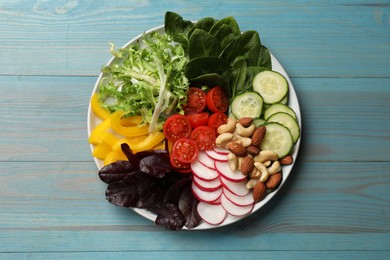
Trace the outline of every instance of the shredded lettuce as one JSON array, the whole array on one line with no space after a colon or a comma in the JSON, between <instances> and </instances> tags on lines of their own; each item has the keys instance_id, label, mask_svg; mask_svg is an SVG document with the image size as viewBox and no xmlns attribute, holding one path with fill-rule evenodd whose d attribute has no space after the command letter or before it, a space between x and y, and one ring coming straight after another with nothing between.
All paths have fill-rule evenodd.
<instances>
[{"instance_id":1,"label":"shredded lettuce","mask_svg":"<svg viewBox=\"0 0 390 260\"><path fill-rule=\"evenodd\" d=\"M161 129L166 118L175 113L184 113L182 106L187 100L188 80L183 73L188 60L181 45L173 42L170 36L156 32L143 36L143 41L126 48L115 49L115 45L111 44L111 53L115 58L113 63L102 68L103 76L98 87L102 105L111 112L119 110L126 111L128 116L137 115L141 115L143 119L143 124L150 123L149 132L151 133Z\"/></svg>"}]
</instances>

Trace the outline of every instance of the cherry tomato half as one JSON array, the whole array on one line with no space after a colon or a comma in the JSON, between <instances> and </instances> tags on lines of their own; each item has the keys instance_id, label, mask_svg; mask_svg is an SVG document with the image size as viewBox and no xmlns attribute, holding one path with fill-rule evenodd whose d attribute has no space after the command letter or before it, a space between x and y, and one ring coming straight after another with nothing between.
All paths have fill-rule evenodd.
<instances>
[{"instance_id":1,"label":"cherry tomato half","mask_svg":"<svg viewBox=\"0 0 390 260\"><path fill-rule=\"evenodd\" d=\"M214 129L208 126L200 126L196 128L195 128L192 133L191 135L191 139L195 141L198 147L198 150L208 150L213 148L215 144L216 135Z\"/></svg>"},{"instance_id":2,"label":"cherry tomato half","mask_svg":"<svg viewBox=\"0 0 390 260\"><path fill-rule=\"evenodd\" d=\"M227 111L229 103L228 99L224 91L221 87L217 86L211 89L207 92L206 101L208 109L213 112L220 112L224 113Z\"/></svg>"},{"instance_id":3,"label":"cherry tomato half","mask_svg":"<svg viewBox=\"0 0 390 260\"><path fill-rule=\"evenodd\" d=\"M196 159L198 155L198 148L196 142L192 140L189 138L181 138L175 142L172 151L173 156L180 162L185 163L190 163Z\"/></svg>"},{"instance_id":4,"label":"cherry tomato half","mask_svg":"<svg viewBox=\"0 0 390 260\"><path fill-rule=\"evenodd\" d=\"M191 125L192 128L194 129L199 126L202 126L207 125L209 117L209 113L207 112L202 112L200 113L185 115L189 121Z\"/></svg>"},{"instance_id":5,"label":"cherry tomato half","mask_svg":"<svg viewBox=\"0 0 390 260\"><path fill-rule=\"evenodd\" d=\"M190 173L192 172L191 168L191 164L189 163L183 163L177 160L177 159L172 153L170 156L170 163L171 165L174 169L175 170L182 173Z\"/></svg>"},{"instance_id":6,"label":"cherry tomato half","mask_svg":"<svg viewBox=\"0 0 390 260\"><path fill-rule=\"evenodd\" d=\"M215 130L215 134L218 134L218 128L219 126L227 123L228 116L226 114L220 112L214 113L209 117L208 126Z\"/></svg>"},{"instance_id":7,"label":"cherry tomato half","mask_svg":"<svg viewBox=\"0 0 390 260\"><path fill-rule=\"evenodd\" d=\"M185 137L189 138L191 134L192 128L191 130L191 125L189 121L184 115L177 114L170 116L165 122L163 128L163 132L165 136L169 141L174 142L179 139Z\"/></svg>"},{"instance_id":8,"label":"cherry tomato half","mask_svg":"<svg viewBox=\"0 0 390 260\"><path fill-rule=\"evenodd\" d=\"M190 87L188 91L187 98L187 102L183 107L184 110L186 114L198 113L204 110L206 106L207 102L206 101L206 94L202 89L194 87Z\"/></svg>"}]
</instances>

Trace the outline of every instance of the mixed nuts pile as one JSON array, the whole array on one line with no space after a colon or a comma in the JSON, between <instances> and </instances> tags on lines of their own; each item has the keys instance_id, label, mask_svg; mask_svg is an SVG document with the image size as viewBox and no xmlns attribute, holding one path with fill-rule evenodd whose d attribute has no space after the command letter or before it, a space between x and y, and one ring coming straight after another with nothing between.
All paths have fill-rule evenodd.
<instances>
[{"instance_id":1,"label":"mixed nuts pile","mask_svg":"<svg viewBox=\"0 0 390 260\"><path fill-rule=\"evenodd\" d=\"M265 198L268 192L275 190L280 184L283 178L282 171L282 165L287 165L292 164L293 158L290 154L280 159L277 153L269 150L261 150L260 147L266 133L266 127L262 125L256 127L252 118L248 117L237 119L229 116L227 123L218 127L218 136L215 143L219 147L229 149L228 160L229 166L232 171L240 170L243 174L248 176L246 187L253 190L253 196L255 203L259 202Z\"/></svg>"}]
</instances>

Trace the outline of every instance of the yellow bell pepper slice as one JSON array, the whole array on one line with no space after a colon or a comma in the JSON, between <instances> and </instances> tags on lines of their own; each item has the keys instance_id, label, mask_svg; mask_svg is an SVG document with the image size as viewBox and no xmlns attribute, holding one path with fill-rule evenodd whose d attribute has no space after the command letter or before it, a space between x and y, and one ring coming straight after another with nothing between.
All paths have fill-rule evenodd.
<instances>
[{"instance_id":1,"label":"yellow bell pepper slice","mask_svg":"<svg viewBox=\"0 0 390 260\"><path fill-rule=\"evenodd\" d=\"M110 146L111 147L112 147L121 139L108 132L103 132L101 138L102 138L102 142Z\"/></svg>"},{"instance_id":2,"label":"yellow bell pepper slice","mask_svg":"<svg viewBox=\"0 0 390 260\"><path fill-rule=\"evenodd\" d=\"M99 94L98 93L94 93L91 98L91 105L92 111L93 111L95 115L104 120L108 118L109 118L110 114L108 110L105 109L101 106L99 98Z\"/></svg>"},{"instance_id":3,"label":"yellow bell pepper slice","mask_svg":"<svg viewBox=\"0 0 390 260\"><path fill-rule=\"evenodd\" d=\"M142 136L127 138L122 138L117 141L112 147L113 150L117 151L121 151L121 144L123 143L127 143L130 147L135 145L143 141L148 135L144 135Z\"/></svg>"},{"instance_id":4,"label":"yellow bell pepper slice","mask_svg":"<svg viewBox=\"0 0 390 260\"><path fill-rule=\"evenodd\" d=\"M103 133L107 132L110 129L111 125L111 119L109 118L102 122L93 129L89 138L89 143L94 144L98 144L103 142L102 135L103 137Z\"/></svg>"},{"instance_id":5,"label":"yellow bell pepper slice","mask_svg":"<svg viewBox=\"0 0 390 260\"><path fill-rule=\"evenodd\" d=\"M127 157L124 155L122 151L111 151L111 152L107 154L104 160L104 165L107 165L114 162L121 160L127 160Z\"/></svg>"},{"instance_id":6,"label":"yellow bell pepper slice","mask_svg":"<svg viewBox=\"0 0 390 260\"><path fill-rule=\"evenodd\" d=\"M145 139L140 142L136 143L132 143L128 141L126 143L126 140L121 142L113 147L113 150L120 150L120 144L125 142L125 143L129 144L130 147L134 154L141 151L150 150L152 149L164 140L165 136L162 132L154 132L156 133L149 134Z\"/></svg>"},{"instance_id":7,"label":"yellow bell pepper slice","mask_svg":"<svg viewBox=\"0 0 390 260\"><path fill-rule=\"evenodd\" d=\"M141 124L142 122L142 116L133 116L129 117L121 118L121 124L124 126L136 126Z\"/></svg>"},{"instance_id":8,"label":"yellow bell pepper slice","mask_svg":"<svg viewBox=\"0 0 390 260\"><path fill-rule=\"evenodd\" d=\"M122 111L117 111L112 114L111 115L111 128L117 133L123 136L128 137L133 137L140 136L148 134L148 131L149 125L145 125L139 126L138 125L132 126L124 126L121 121L126 112Z\"/></svg>"},{"instance_id":9,"label":"yellow bell pepper slice","mask_svg":"<svg viewBox=\"0 0 390 260\"><path fill-rule=\"evenodd\" d=\"M92 155L97 158L103 160L107 155L108 154L112 151L110 146L104 143L100 143L95 146L93 150Z\"/></svg>"}]
</instances>

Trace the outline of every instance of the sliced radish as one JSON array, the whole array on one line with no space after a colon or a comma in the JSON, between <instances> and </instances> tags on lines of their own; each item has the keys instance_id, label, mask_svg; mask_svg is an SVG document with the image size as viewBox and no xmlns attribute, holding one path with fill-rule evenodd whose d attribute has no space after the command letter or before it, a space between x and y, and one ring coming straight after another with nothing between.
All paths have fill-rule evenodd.
<instances>
[{"instance_id":1,"label":"sliced radish","mask_svg":"<svg viewBox=\"0 0 390 260\"><path fill-rule=\"evenodd\" d=\"M208 181L218 178L219 174L217 171L207 167L201 163L197 160L194 160L191 164L191 168L193 172L193 174L197 176L200 179Z\"/></svg>"},{"instance_id":2,"label":"sliced radish","mask_svg":"<svg viewBox=\"0 0 390 260\"><path fill-rule=\"evenodd\" d=\"M233 182L240 182L246 179L248 177L244 175L243 175L241 171L238 170L232 171L227 162L215 161L215 167L218 172L224 177L229 180Z\"/></svg>"},{"instance_id":3,"label":"sliced radish","mask_svg":"<svg viewBox=\"0 0 390 260\"><path fill-rule=\"evenodd\" d=\"M201 163L207 167L213 169L215 169L214 163L214 159L213 159L207 155L205 151L199 151L197 159L198 159L200 163Z\"/></svg>"},{"instance_id":4,"label":"sliced radish","mask_svg":"<svg viewBox=\"0 0 390 260\"><path fill-rule=\"evenodd\" d=\"M251 192L250 194L249 191L246 195L242 196L238 196L228 190L229 189L223 188L223 193L227 199L228 199L234 204L241 207L245 206L249 206L253 204L254 202L253 196Z\"/></svg>"},{"instance_id":5,"label":"sliced radish","mask_svg":"<svg viewBox=\"0 0 390 260\"><path fill-rule=\"evenodd\" d=\"M246 182L245 180L240 182L233 182L223 177L220 178L223 187L228 190L235 195L240 196L246 196L249 192L249 191L246 187Z\"/></svg>"},{"instance_id":6,"label":"sliced radish","mask_svg":"<svg viewBox=\"0 0 390 260\"><path fill-rule=\"evenodd\" d=\"M216 153L224 155L228 155L229 154L229 150L227 149L215 146L214 145L213 149Z\"/></svg>"},{"instance_id":7,"label":"sliced radish","mask_svg":"<svg viewBox=\"0 0 390 260\"><path fill-rule=\"evenodd\" d=\"M217 189L219 190L211 191L205 191L201 190L198 186L193 183L192 184L191 188L194 195L199 201L207 202L211 202L215 201L221 196L222 192L222 188Z\"/></svg>"},{"instance_id":8,"label":"sliced radish","mask_svg":"<svg viewBox=\"0 0 390 260\"><path fill-rule=\"evenodd\" d=\"M220 196L218 199L214 201L208 202L207 203L215 205L220 205L221 203L221 201Z\"/></svg>"},{"instance_id":9,"label":"sliced radish","mask_svg":"<svg viewBox=\"0 0 390 260\"><path fill-rule=\"evenodd\" d=\"M227 155L218 153L213 150L207 150L205 151L208 156L213 159L217 161L220 161L227 162L228 158L227 160Z\"/></svg>"},{"instance_id":10,"label":"sliced radish","mask_svg":"<svg viewBox=\"0 0 390 260\"><path fill-rule=\"evenodd\" d=\"M195 175L193 175L193 183L201 189L205 191L213 191L218 190L221 186L222 184L220 178L217 178L213 180L207 181L203 180L199 178Z\"/></svg>"},{"instance_id":11,"label":"sliced radish","mask_svg":"<svg viewBox=\"0 0 390 260\"><path fill-rule=\"evenodd\" d=\"M225 210L220 204L218 205L209 204L204 202L199 202L197 206L197 210L200 217L207 223L213 225L218 225L222 223L225 219L227 215L226 211Z\"/></svg>"},{"instance_id":12,"label":"sliced radish","mask_svg":"<svg viewBox=\"0 0 390 260\"><path fill-rule=\"evenodd\" d=\"M248 206L238 206L233 203L223 194L221 196L221 204L224 209L230 214L234 216L243 216L248 214L253 210L254 204L252 204Z\"/></svg>"}]
</instances>

